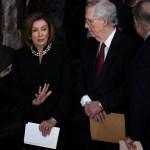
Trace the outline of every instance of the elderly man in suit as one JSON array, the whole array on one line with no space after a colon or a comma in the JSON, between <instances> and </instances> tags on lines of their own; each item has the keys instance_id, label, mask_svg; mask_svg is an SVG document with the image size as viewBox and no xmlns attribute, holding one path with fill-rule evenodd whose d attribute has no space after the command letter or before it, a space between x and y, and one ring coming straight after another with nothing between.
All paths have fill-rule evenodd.
<instances>
[{"instance_id":1,"label":"elderly man in suit","mask_svg":"<svg viewBox=\"0 0 150 150\"><path fill-rule=\"evenodd\" d=\"M120 145L116 144L91 140L90 131L90 127L89 118L93 118L97 121L102 121L103 117L103 110L107 113L116 112L123 113L127 112L128 100L127 83L127 79L128 69L132 60L134 52L136 48L135 42L131 38L124 34L118 31L115 26L118 23L116 7L112 2L104 0L99 0L88 4L86 7L85 20L85 26L89 31L92 37L88 38L83 45L82 54L80 65L80 69L78 70L77 81L77 91L82 108L82 112L74 116L72 121L73 131L73 140L75 149L80 148L83 150L118 150ZM100 62L100 66L97 68L99 54L103 50L101 49L102 45L105 45L103 56L103 60L101 57L101 62L103 62L103 66ZM101 73L100 71L98 75L97 70L101 68Z\"/></svg>"},{"instance_id":2,"label":"elderly man in suit","mask_svg":"<svg viewBox=\"0 0 150 150\"><path fill-rule=\"evenodd\" d=\"M130 103L131 109L130 113L131 115L131 122L130 126L129 135L125 141L127 146L129 150L134 149L135 149L133 142L136 140L141 142L144 150L149 150L150 148L150 96L150 46L150 0L142 0L137 3L133 8L134 24L137 32L144 40L144 42L142 46L138 49L134 59L130 74L129 81L129 87L130 99L131 105Z\"/></svg>"}]
</instances>

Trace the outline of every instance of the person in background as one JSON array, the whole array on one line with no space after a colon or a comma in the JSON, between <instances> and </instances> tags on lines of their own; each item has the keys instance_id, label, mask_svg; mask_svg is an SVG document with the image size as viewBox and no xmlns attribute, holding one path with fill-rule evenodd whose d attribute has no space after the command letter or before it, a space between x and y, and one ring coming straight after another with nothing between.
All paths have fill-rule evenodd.
<instances>
[{"instance_id":1,"label":"person in background","mask_svg":"<svg viewBox=\"0 0 150 150\"><path fill-rule=\"evenodd\" d=\"M70 48L73 61L74 65L77 66L79 61L80 61L81 51L83 43L87 37L87 30L84 26L85 20L84 15L85 17L85 7L87 4L88 3L94 1L92 0L83 0L81 1L76 1L77 4L73 4L75 5L71 7L70 1L66 1L66 6L64 18L64 27L66 38L68 42L68 44Z\"/></svg>"},{"instance_id":2,"label":"person in background","mask_svg":"<svg viewBox=\"0 0 150 150\"><path fill-rule=\"evenodd\" d=\"M134 22L133 18L132 9L132 8L139 0L123 0L125 1L121 3L128 8L128 13L129 11L130 13L130 20L127 20L127 17L125 21L124 20L124 25L128 26L129 27L127 28L126 29L126 33L130 35L131 37L135 39L138 44L138 46L141 46L142 42L143 44L143 39L138 35L135 29L133 21ZM125 13L124 11L123 15L124 14L125 17L127 13L127 12ZM119 15L119 10L118 13ZM129 26L127 25L131 25Z\"/></svg>"},{"instance_id":3,"label":"person in background","mask_svg":"<svg viewBox=\"0 0 150 150\"><path fill-rule=\"evenodd\" d=\"M124 0L124 3L129 6L132 7L140 0Z\"/></svg>"},{"instance_id":4,"label":"person in background","mask_svg":"<svg viewBox=\"0 0 150 150\"><path fill-rule=\"evenodd\" d=\"M28 122L39 123L39 129L42 135L46 136L50 134L52 127L56 126L60 127L60 133L58 141L57 149L67 149L68 144L67 141L67 122L72 103L72 92L73 88L71 55L64 39L58 36L53 25L52 21L47 16L42 13L38 12L34 12L27 18L23 26L22 35L24 43L24 47L16 51L12 65L12 92L15 99L18 104L22 107L23 113L23 120L24 124ZM45 148L28 145L26 143L25 148L27 150L34 150L38 149L43 150Z\"/></svg>"},{"instance_id":5,"label":"person in background","mask_svg":"<svg viewBox=\"0 0 150 150\"><path fill-rule=\"evenodd\" d=\"M48 16L53 20L53 24L55 27L57 31L61 36L65 36L64 35L62 27L64 14L65 0L26 0L26 14L27 16L36 11L39 11L44 13Z\"/></svg>"},{"instance_id":6,"label":"person in background","mask_svg":"<svg viewBox=\"0 0 150 150\"><path fill-rule=\"evenodd\" d=\"M132 60L136 46L135 41L128 36L122 33L117 30L116 25L118 23L116 7L112 2L104 0L100 0L89 3L86 7L85 20L85 26L89 31L92 36L85 41L83 46L81 60L77 77L77 81L76 88L79 98L77 103L81 103L82 108L82 112L75 115L72 119L72 141L75 149L90 150L119 150L119 144L105 142L92 140L90 134L90 125L89 120L91 117L98 121L102 121L103 111L104 111L108 114L112 112L120 113L124 113L126 116L126 112L128 112L128 94L127 89L128 87L127 82L127 78L128 70ZM104 63L101 68L101 72L97 75L97 70L101 67L97 67L98 55L103 51L101 50L102 45L105 45L102 62Z\"/></svg>"},{"instance_id":7,"label":"person in background","mask_svg":"<svg viewBox=\"0 0 150 150\"><path fill-rule=\"evenodd\" d=\"M23 131L22 127L21 110L16 104L12 96L11 92L11 83L10 85L11 77L11 68L14 55L15 51L15 49L9 46L7 46L2 44L3 38L3 36L1 30L0 31L0 98L1 102L0 107L0 120L2 120L0 126L0 143L1 147L5 147L3 148L7 150L9 149L22 150L23 142L20 137L22 136L22 131Z\"/></svg>"},{"instance_id":8,"label":"person in background","mask_svg":"<svg viewBox=\"0 0 150 150\"><path fill-rule=\"evenodd\" d=\"M129 133L127 138L126 138L125 142L129 150L134 149L136 149L134 143L132 142L136 141L140 141L142 144L144 150L149 150L150 148L150 96L150 46L150 0L140 0L133 8L133 12L134 22L135 28L138 34L143 38L144 42L139 48L136 53L135 58L131 67L131 69L129 77L129 83L130 109L130 117L131 117Z\"/></svg>"}]
</instances>

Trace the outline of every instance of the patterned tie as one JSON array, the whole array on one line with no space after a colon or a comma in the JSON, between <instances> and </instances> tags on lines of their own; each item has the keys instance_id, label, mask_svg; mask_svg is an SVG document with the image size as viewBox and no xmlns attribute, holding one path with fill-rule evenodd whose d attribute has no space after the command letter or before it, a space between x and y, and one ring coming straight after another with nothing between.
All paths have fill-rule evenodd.
<instances>
[{"instance_id":1,"label":"patterned tie","mask_svg":"<svg viewBox=\"0 0 150 150\"><path fill-rule=\"evenodd\" d=\"M104 61L104 50L106 45L103 43L102 44L100 50L97 57L96 68L96 78L97 80L101 72Z\"/></svg>"}]
</instances>

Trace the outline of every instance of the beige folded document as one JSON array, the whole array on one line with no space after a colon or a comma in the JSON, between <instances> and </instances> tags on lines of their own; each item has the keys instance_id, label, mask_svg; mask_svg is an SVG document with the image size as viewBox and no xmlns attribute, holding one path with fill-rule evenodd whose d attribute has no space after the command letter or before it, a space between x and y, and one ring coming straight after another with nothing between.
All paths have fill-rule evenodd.
<instances>
[{"instance_id":1,"label":"beige folded document","mask_svg":"<svg viewBox=\"0 0 150 150\"><path fill-rule=\"evenodd\" d=\"M118 150L128 150L128 149L124 141L120 140L119 143L119 144L120 149ZM141 143L138 141L136 141L132 144L136 145L136 147L137 149L135 150L143 150Z\"/></svg>"},{"instance_id":2,"label":"beige folded document","mask_svg":"<svg viewBox=\"0 0 150 150\"><path fill-rule=\"evenodd\" d=\"M104 141L106 142L119 143L119 140L124 140L126 136L125 133L125 118L123 114L111 113L107 115L104 111L105 121L103 122L98 122L91 118L90 120L90 124L91 136L93 140Z\"/></svg>"}]
</instances>

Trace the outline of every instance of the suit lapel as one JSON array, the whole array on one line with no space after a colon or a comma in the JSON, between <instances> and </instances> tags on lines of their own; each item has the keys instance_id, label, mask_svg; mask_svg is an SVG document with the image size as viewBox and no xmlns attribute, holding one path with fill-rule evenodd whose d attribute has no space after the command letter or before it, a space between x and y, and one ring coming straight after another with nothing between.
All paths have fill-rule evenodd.
<instances>
[{"instance_id":1,"label":"suit lapel","mask_svg":"<svg viewBox=\"0 0 150 150\"><path fill-rule=\"evenodd\" d=\"M95 85L96 73L96 69L95 71L96 67L96 61L97 53L99 46L99 42L95 41L97 42L94 44L92 49L93 49L91 54L89 55L92 55L88 58L92 58L91 61L90 63L89 61L89 65L91 72L90 71L91 75L91 80L92 82L91 83L95 84L92 86L95 87L94 85Z\"/></svg>"}]
</instances>

